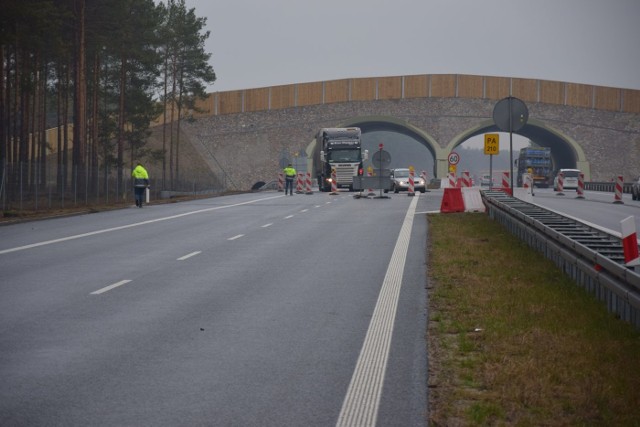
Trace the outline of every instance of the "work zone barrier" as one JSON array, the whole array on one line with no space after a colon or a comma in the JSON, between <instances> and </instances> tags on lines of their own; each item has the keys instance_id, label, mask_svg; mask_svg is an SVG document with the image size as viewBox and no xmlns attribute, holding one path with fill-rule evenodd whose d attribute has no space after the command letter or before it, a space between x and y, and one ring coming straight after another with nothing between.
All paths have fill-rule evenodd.
<instances>
[{"instance_id":1,"label":"work zone barrier","mask_svg":"<svg viewBox=\"0 0 640 427\"><path fill-rule=\"evenodd\" d=\"M303 192L304 179L304 175L301 173L297 173L296 182L296 194L302 194Z\"/></svg>"},{"instance_id":2,"label":"work zone barrier","mask_svg":"<svg viewBox=\"0 0 640 427\"><path fill-rule=\"evenodd\" d=\"M337 178L337 174L335 169L332 169L331 176L331 192L328 194L333 195L338 195Z\"/></svg>"},{"instance_id":3,"label":"work zone barrier","mask_svg":"<svg viewBox=\"0 0 640 427\"><path fill-rule=\"evenodd\" d=\"M584 199L584 185L585 187L584 180L584 172L583 174L582 172L578 174L578 181L577 194L576 198L580 199Z\"/></svg>"},{"instance_id":4,"label":"work zone barrier","mask_svg":"<svg viewBox=\"0 0 640 427\"><path fill-rule=\"evenodd\" d=\"M285 191L284 190L284 174L283 172L279 172L278 175L278 183L277 187L279 192Z\"/></svg>"},{"instance_id":5,"label":"work zone barrier","mask_svg":"<svg viewBox=\"0 0 640 427\"><path fill-rule=\"evenodd\" d=\"M556 195L560 196L564 196L563 190L564 186L564 173L562 172L560 172L557 177L557 181L556 188L557 192Z\"/></svg>"},{"instance_id":6,"label":"work zone barrier","mask_svg":"<svg viewBox=\"0 0 640 427\"><path fill-rule=\"evenodd\" d=\"M468 188L472 186L471 181L470 172L468 171L463 171L462 178L462 187L464 188Z\"/></svg>"},{"instance_id":7,"label":"work zone barrier","mask_svg":"<svg viewBox=\"0 0 640 427\"><path fill-rule=\"evenodd\" d=\"M312 187L311 173L310 172L306 172L305 187L305 194L310 195L308 194L313 194Z\"/></svg>"},{"instance_id":8,"label":"work zone barrier","mask_svg":"<svg viewBox=\"0 0 640 427\"><path fill-rule=\"evenodd\" d=\"M409 168L408 188L408 196L415 196L415 182L414 175L415 173L413 168Z\"/></svg>"},{"instance_id":9,"label":"work zone barrier","mask_svg":"<svg viewBox=\"0 0 640 427\"><path fill-rule=\"evenodd\" d=\"M613 203L619 204L623 204L622 198L623 186L623 176L617 176L616 181L614 195L614 201Z\"/></svg>"},{"instance_id":10,"label":"work zone barrier","mask_svg":"<svg viewBox=\"0 0 640 427\"><path fill-rule=\"evenodd\" d=\"M455 187L453 188L445 188L441 204L440 212L443 213L470 212L485 212L485 207L480 192L479 188L472 187L466 188Z\"/></svg>"}]
</instances>

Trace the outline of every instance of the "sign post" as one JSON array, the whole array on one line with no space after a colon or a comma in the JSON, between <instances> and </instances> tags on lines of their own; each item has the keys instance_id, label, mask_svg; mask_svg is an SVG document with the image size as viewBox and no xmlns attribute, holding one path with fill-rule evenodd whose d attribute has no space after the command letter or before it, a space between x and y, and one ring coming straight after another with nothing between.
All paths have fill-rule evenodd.
<instances>
[{"instance_id":1,"label":"sign post","mask_svg":"<svg viewBox=\"0 0 640 427\"><path fill-rule=\"evenodd\" d=\"M513 193L513 132L516 132L526 125L528 120L528 109L524 102L517 98L510 96L501 100L495 105L493 113L494 122L502 131L509 132L510 138L510 162L509 169L511 178L510 187Z\"/></svg>"},{"instance_id":2,"label":"sign post","mask_svg":"<svg viewBox=\"0 0 640 427\"><path fill-rule=\"evenodd\" d=\"M457 165L460 160L460 156L456 152L452 151L448 156L448 165L449 177L450 185L454 186L457 179L457 173L456 175Z\"/></svg>"}]
</instances>

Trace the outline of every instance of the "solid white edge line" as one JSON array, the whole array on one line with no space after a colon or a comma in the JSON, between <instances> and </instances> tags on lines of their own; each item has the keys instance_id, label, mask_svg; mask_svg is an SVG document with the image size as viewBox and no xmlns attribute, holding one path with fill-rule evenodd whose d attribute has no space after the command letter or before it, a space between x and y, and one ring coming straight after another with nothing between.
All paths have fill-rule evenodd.
<instances>
[{"instance_id":1,"label":"solid white edge line","mask_svg":"<svg viewBox=\"0 0 640 427\"><path fill-rule=\"evenodd\" d=\"M395 318L406 259L418 197L412 200L408 209L393 252L379 295L354 372L349 385L336 426L375 426L381 397L392 337Z\"/></svg>"},{"instance_id":2,"label":"solid white edge line","mask_svg":"<svg viewBox=\"0 0 640 427\"><path fill-rule=\"evenodd\" d=\"M128 283L132 281L130 280L123 280L121 281L113 284L93 292L91 292L91 295L97 295L101 294L118 287Z\"/></svg>"},{"instance_id":3,"label":"solid white edge line","mask_svg":"<svg viewBox=\"0 0 640 427\"><path fill-rule=\"evenodd\" d=\"M197 255L201 253L201 251L197 251L193 252L178 258L176 259L179 261L185 260L189 258Z\"/></svg>"}]
</instances>

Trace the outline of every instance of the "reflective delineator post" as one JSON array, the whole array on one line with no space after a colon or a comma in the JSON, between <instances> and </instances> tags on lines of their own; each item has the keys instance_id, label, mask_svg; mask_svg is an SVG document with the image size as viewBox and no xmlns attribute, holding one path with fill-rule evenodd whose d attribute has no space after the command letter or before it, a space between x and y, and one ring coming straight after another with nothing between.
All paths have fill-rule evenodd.
<instances>
[{"instance_id":1,"label":"reflective delineator post","mask_svg":"<svg viewBox=\"0 0 640 427\"><path fill-rule=\"evenodd\" d=\"M629 267L634 267L640 264L640 259L638 247L637 236L635 225L635 216L631 216L621 221L621 228L622 242L624 253L625 265Z\"/></svg>"},{"instance_id":2,"label":"reflective delineator post","mask_svg":"<svg viewBox=\"0 0 640 427\"><path fill-rule=\"evenodd\" d=\"M576 198L580 199L584 199L584 173L580 172L578 176L578 181L577 194Z\"/></svg>"},{"instance_id":3,"label":"reflective delineator post","mask_svg":"<svg viewBox=\"0 0 640 427\"><path fill-rule=\"evenodd\" d=\"M563 193L564 177L564 174L565 173L561 172L558 174L557 187L558 190L556 194L558 196L562 196L566 195Z\"/></svg>"},{"instance_id":4,"label":"reflective delineator post","mask_svg":"<svg viewBox=\"0 0 640 427\"><path fill-rule=\"evenodd\" d=\"M337 177L335 168L333 168L331 174L331 191L329 194L333 195L337 195L339 194L337 188Z\"/></svg>"},{"instance_id":5,"label":"reflective delineator post","mask_svg":"<svg viewBox=\"0 0 640 427\"><path fill-rule=\"evenodd\" d=\"M303 175L302 173L297 173L296 182L296 194L302 194L303 192L303 184L304 180Z\"/></svg>"},{"instance_id":6,"label":"reflective delineator post","mask_svg":"<svg viewBox=\"0 0 640 427\"><path fill-rule=\"evenodd\" d=\"M282 171L278 173L278 191L280 192L284 191L284 175Z\"/></svg>"},{"instance_id":7,"label":"reflective delineator post","mask_svg":"<svg viewBox=\"0 0 640 427\"><path fill-rule=\"evenodd\" d=\"M622 198L623 186L623 176L619 175L616 180L615 187L614 202L612 203L619 204L623 204Z\"/></svg>"},{"instance_id":8,"label":"reflective delineator post","mask_svg":"<svg viewBox=\"0 0 640 427\"><path fill-rule=\"evenodd\" d=\"M463 188L467 188L471 187L471 183L470 172L468 171L463 171L462 178L462 186Z\"/></svg>"},{"instance_id":9,"label":"reflective delineator post","mask_svg":"<svg viewBox=\"0 0 640 427\"><path fill-rule=\"evenodd\" d=\"M449 188L455 188L456 186L456 177L454 172L450 172L448 176Z\"/></svg>"},{"instance_id":10,"label":"reflective delineator post","mask_svg":"<svg viewBox=\"0 0 640 427\"><path fill-rule=\"evenodd\" d=\"M408 182L409 186L408 189L408 196L415 196L415 180L414 178L415 174L415 170L413 166L409 166L409 175Z\"/></svg>"},{"instance_id":11,"label":"reflective delineator post","mask_svg":"<svg viewBox=\"0 0 640 427\"><path fill-rule=\"evenodd\" d=\"M306 190L305 194L309 195L312 194L313 194L312 189L312 185L311 174L310 172L306 172L306 177L305 182L306 186Z\"/></svg>"},{"instance_id":12,"label":"reflective delineator post","mask_svg":"<svg viewBox=\"0 0 640 427\"><path fill-rule=\"evenodd\" d=\"M524 173L522 176L523 187L525 191L525 194L529 194L533 195L533 179L532 175L528 173Z\"/></svg>"},{"instance_id":13,"label":"reflective delineator post","mask_svg":"<svg viewBox=\"0 0 640 427\"><path fill-rule=\"evenodd\" d=\"M506 193L512 196L512 192L510 186L510 175L508 171L504 171L502 175L502 190Z\"/></svg>"}]
</instances>

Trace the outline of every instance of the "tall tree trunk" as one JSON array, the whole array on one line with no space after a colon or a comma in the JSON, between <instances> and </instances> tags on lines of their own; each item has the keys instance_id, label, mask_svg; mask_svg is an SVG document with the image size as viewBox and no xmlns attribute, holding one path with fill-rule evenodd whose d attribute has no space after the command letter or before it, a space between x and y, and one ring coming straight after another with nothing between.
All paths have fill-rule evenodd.
<instances>
[{"instance_id":1,"label":"tall tree trunk","mask_svg":"<svg viewBox=\"0 0 640 427\"><path fill-rule=\"evenodd\" d=\"M6 191L5 182L5 166L7 159L7 146L8 142L7 133L7 126L9 122L6 112L5 105L8 105L8 99L6 99L6 95L7 91L5 90L6 84L4 83L10 81L5 76L5 62L9 58L5 58L5 52L4 45L0 43L0 188L0 200L3 200L4 191Z\"/></svg>"},{"instance_id":2,"label":"tall tree trunk","mask_svg":"<svg viewBox=\"0 0 640 427\"><path fill-rule=\"evenodd\" d=\"M164 91L163 114L162 141L163 152L162 167L162 189L165 190L166 188L166 138L167 116L167 102L168 68L168 47L165 53L164 70Z\"/></svg>"},{"instance_id":3,"label":"tall tree trunk","mask_svg":"<svg viewBox=\"0 0 640 427\"><path fill-rule=\"evenodd\" d=\"M122 195L124 196L123 181L123 164L124 152L125 110L126 66L126 60L123 55L121 60L120 81L120 88L118 122L117 154L117 166L118 174L117 179L118 183L118 187Z\"/></svg>"},{"instance_id":4,"label":"tall tree trunk","mask_svg":"<svg viewBox=\"0 0 640 427\"><path fill-rule=\"evenodd\" d=\"M90 162L92 174L93 189L96 194L98 194L99 180L98 143L98 125L99 119L98 115L99 97L100 57L98 53L96 52L94 60L92 87L93 95L92 101L91 136L91 153Z\"/></svg>"},{"instance_id":5,"label":"tall tree trunk","mask_svg":"<svg viewBox=\"0 0 640 427\"><path fill-rule=\"evenodd\" d=\"M85 0L75 0L76 26L76 48L75 75L74 118L74 139L73 150L74 154L73 162L75 170L76 184L80 195L86 191L85 185L86 179L86 103L87 97L86 80L85 35Z\"/></svg>"},{"instance_id":6,"label":"tall tree trunk","mask_svg":"<svg viewBox=\"0 0 640 427\"><path fill-rule=\"evenodd\" d=\"M175 65L175 59L172 66L172 87L170 103L171 101L170 127L170 149L169 158L170 162L169 166L170 174L170 188L174 190L174 180L173 157L173 150L174 134L173 129L175 109L175 96L176 92L177 80Z\"/></svg>"},{"instance_id":7,"label":"tall tree trunk","mask_svg":"<svg viewBox=\"0 0 640 427\"><path fill-rule=\"evenodd\" d=\"M46 189L47 153L46 129L47 127L47 100L48 68L45 63L43 70L42 83L40 87L41 97L39 133L40 137L39 145L40 149L40 172L39 170L40 181L39 185Z\"/></svg>"},{"instance_id":8,"label":"tall tree trunk","mask_svg":"<svg viewBox=\"0 0 640 427\"><path fill-rule=\"evenodd\" d=\"M63 145L62 190L65 193L69 181L68 181L70 169L69 166L69 126L69 102L70 98L69 94L70 90L70 73L71 63L65 67L64 97L63 95Z\"/></svg>"}]
</instances>

